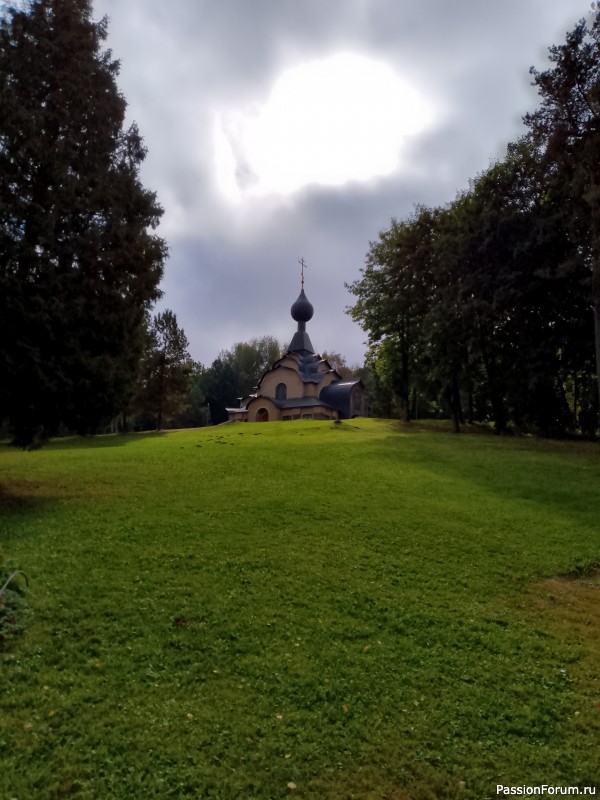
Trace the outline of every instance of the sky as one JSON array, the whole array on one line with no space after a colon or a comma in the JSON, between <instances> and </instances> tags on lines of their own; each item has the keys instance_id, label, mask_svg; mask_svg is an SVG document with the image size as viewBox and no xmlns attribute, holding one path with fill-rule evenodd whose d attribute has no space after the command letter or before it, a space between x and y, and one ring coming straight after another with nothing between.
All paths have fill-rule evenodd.
<instances>
[{"instance_id":1,"label":"sky","mask_svg":"<svg viewBox=\"0 0 600 800\"><path fill-rule=\"evenodd\" d=\"M108 45L122 64L117 86L128 101L128 121L137 123L149 152L140 172L144 186L156 192L164 213L159 230L170 248L157 310L171 308L189 339L191 356L206 366L237 342L268 335L289 343L295 329L289 310L300 290L300 257L306 262L305 290L316 311L307 328L316 351L342 354L350 365L363 364L366 334L345 312L354 300L345 285L358 279L371 243L395 219L408 217L416 204L441 205L449 202L524 132L522 116L539 104L528 68L546 69L548 46L561 43L580 18L592 16L589 0L454 0L446 3L423 0L170 0L94 0L94 18L109 17Z\"/></svg>"}]
</instances>

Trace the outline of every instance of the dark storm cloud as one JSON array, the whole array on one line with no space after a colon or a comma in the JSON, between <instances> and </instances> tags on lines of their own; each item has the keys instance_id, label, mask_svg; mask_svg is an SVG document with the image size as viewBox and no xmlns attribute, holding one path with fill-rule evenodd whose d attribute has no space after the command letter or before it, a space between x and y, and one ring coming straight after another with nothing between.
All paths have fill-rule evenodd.
<instances>
[{"instance_id":1,"label":"dark storm cloud","mask_svg":"<svg viewBox=\"0 0 600 800\"><path fill-rule=\"evenodd\" d=\"M304 256L308 264L306 289L316 311L309 330L317 349L344 352L351 362L362 358L364 335L343 312L352 299L343 285L357 278L369 244L393 217L406 217L417 203L445 204L522 132L521 116L537 103L528 74L530 64L545 67L547 46L561 41L590 4L568 0L506 0L502 3L456 0L450 3L397 0L176 0L167 4L152 0L95 0L95 16L110 15L109 44L123 64L119 84L128 101L130 118L137 121L150 151L143 172L144 183L157 191L165 212L162 229L172 254L166 268L163 305L174 309L189 338L193 356L207 364L235 342L268 333L289 341L294 327L288 311L299 290L298 256ZM216 190L212 131L217 113L250 114L266 101L277 78L285 69L344 51L352 52L384 61L428 100L433 112L433 123L404 145L397 172L385 178L337 187L306 187L291 196L255 198L229 204ZM237 166L240 184L252 185L253 174L240 149Z\"/></svg>"}]
</instances>

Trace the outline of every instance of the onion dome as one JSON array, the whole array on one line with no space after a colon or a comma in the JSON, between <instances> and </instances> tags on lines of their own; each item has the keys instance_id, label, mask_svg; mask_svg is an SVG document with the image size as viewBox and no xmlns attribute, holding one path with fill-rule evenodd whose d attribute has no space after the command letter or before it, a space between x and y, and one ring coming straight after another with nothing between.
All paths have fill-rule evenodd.
<instances>
[{"instance_id":1,"label":"onion dome","mask_svg":"<svg viewBox=\"0 0 600 800\"><path fill-rule=\"evenodd\" d=\"M299 323L306 323L313 317L314 309L312 305L307 298L302 288L300 295L291 307L291 315L294 320Z\"/></svg>"}]
</instances>

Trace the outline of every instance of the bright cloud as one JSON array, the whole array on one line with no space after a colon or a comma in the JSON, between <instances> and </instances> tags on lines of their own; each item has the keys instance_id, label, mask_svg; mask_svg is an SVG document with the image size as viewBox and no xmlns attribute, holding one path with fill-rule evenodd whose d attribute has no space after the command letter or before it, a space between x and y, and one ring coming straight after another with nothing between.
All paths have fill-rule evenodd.
<instances>
[{"instance_id":1,"label":"bright cloud","mask_svg":"<svg viewBox=\"0 0 600 800\"><path fill-rule=\"evenodd\" d=\"M364 181L393 172L397 168L402 140L424 128L431 118L431 112L424 100L385 63L345 52L329 58L300 65L283 73L275 85L267 103L254 114L220 113L215 119L214 138L217 181L222 192L231 198L272 193L287 194L312 183L335 186L350 181Z\"/></svg>"}]
</instances>

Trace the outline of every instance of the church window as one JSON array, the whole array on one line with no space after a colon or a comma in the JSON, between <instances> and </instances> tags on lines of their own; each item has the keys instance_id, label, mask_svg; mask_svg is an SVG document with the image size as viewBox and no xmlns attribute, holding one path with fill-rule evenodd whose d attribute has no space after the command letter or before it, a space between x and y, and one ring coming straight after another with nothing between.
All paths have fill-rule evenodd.
<instances>
[{"instance_id":1,"label":"church window","mask_svg":"<svg viewBox=\"0 0 600 800\"><path fill-rule=\"evenodd\" d=\"M276 400L283 400L287 399L287 387L285 383L279 383L276 388Z\"/></svg>"}]
</instances>

